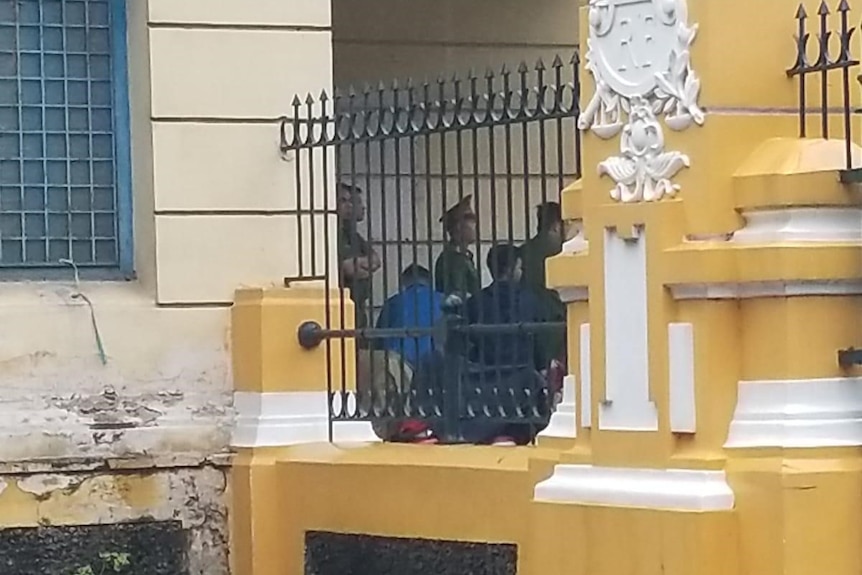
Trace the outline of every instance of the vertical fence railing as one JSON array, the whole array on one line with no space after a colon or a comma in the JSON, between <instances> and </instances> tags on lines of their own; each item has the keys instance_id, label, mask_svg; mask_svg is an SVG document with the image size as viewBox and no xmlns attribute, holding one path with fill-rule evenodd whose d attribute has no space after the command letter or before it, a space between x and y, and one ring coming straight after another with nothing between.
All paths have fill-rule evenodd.
<instances>
[{"instance_id":1,"label":"vertical fence railing","mask_svg":"<svg viewBox=\"0 0 862 575\"><path fill-rule=\"evenodd\" d=\"M840 110L844 142L845 166L840 175L842 182L849 184L862 183L862 166L856 153L853 132L853 115L860 111L853 105L852 96L851 70L860 65L860 60L856 59L853 40L857 27L850 24L851 5L847 0L839 0L834 15L830 9L828 3L822 0L817 11L817 24L813 32L816 36L815 56L813 63L809 55L809 45L812 34L808 24L809 17L803 4L799 4L795 17L798 28L795 35L796 59L792 67L787 70L788 77L798 77L799 137L809 137L808 122L809 76L819 80L819 136L825 139L830 137L830 119ZM843 369L849 369L862 364L862 350L851 347L837 352L838 365ZM841 107L830 105L830 84L831 74L840 74ZM833 58L833 48L837 42L837 53ZM862 75L857 80L862 81Z\"/></svg>"},{"instance_id":2,"label":"vertical fence railing","mask_svg":"<svg viewBox=\"0 0 862 575\"><path fill-rule=\"evenodd\" d=\"M809 137L808 122L810 77L819 83L819 109L815 110L819 117L819 136L825 139L830 138L830 119L833 114L840 113L845 144L845 171L841 177L846 178L862 167L854 163L852 117L854 111L851 100L851 70L861 62L853 56L853 38L857 28L850 24L850 5L848 0L839 0L834 18L825 0L820 3L817 13L817 24L813 33L816 37L815 47L816 59L809 58L809 46L812 34L808 23L809 17L803 4L799 5L796 13L797 31L795 35L796 59L792 67L787 70L787 76L798 78L799 137ZM833 72L840 75L841 105L832 106L830 100L830 79ZM837 52L833 57L833 38L837 38Z\"/></svg>"},{"instance_id":3,"label":"vertical fence railing","mask_svg":"<svg viewBox=\"0 0 862 575\"><path fill-rule=\"evenodd\" d=\"M563 320L542 313L487 317L489 311L468 301L494 279L484 264L493 246L519 246L534 236L536 206L559 201L559 191L580 174L580 142L576 124L579 89L577 56L503 70L423 82L396 83L296 98L281 125L281 154L294 167L297 267L286 280L323 280L329 298L324 324L308 321L299 331L300 344L309 348L326 345L331 421L372 421L381 435L387 425L420 419L445 441L464 441L468 427L491 422L541 425L549 418L547 389L535 377L531 385L513 387L505 382L526 369L541 372L539 341L564 332ZM514 350L512 361L487 362L470 354L474 346ZM442 375L422 361L438 352L450 361L441 361ZM515 291L507 303L521 301ZM519 355L524 346L531 353Z\"/></svg>"}]
</instances>

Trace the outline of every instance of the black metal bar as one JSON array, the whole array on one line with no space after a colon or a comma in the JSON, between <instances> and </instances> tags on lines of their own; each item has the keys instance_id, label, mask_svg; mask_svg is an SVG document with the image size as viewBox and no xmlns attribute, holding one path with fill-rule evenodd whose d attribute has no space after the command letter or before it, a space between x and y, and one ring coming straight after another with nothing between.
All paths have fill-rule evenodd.
<instances>
[{"instance_id":1,"label":"black metal bar","mask_svg":"<svg viewBox=\"0 0 862 575\"><path fill-rule=\"evenodd\" d=\"M365 328L359 329L327 329L314 320L302 323L298 329L297 336L301 346L306 349L312 349L319 346L326 339L351 338L383 339L400 338L415 338L436 335L440 328L434 327ZM485 323L475 324L457 323L447 328L448 333L457 333L465 335L492 335L496 334L511 335L522 335L558 331L566 328L566 324L562 322L522 322L518 323Z\"/></svg>"},{"instance_id":2,"label":"black metal bar","mask_svg":"<svg viewBox=\"0 0 862 575\"><path fill-rule=\"evenodd\" d=\"M323 228L324 246L323 244L324 267L325 317L325 329L332 329L332 307L330 302L332 285L332 280L329 268L331 264L330 219L331 202L329 184L329 159L330 149L323 147L322 152L322 180L324 213ZM331 397L333 393L332 354L332 339L327 337L325 350L327 397ZM329 118L328 104L329 99L325 90L320 97L322 118ZM334 437L333 419L330 414L327 424L328 440L332 442ZM323 133L326 134L329 126L324 120ZM328 413L331 409L331 402L327 402Z\"/></svg>"},{"instance_id":3,"label":"black metal bar","mask_svg":"<svg viewBox=\"0 0 862 575\"><path fill-rule=\"evenodd\" d=\"M807 75L818 74L820 82L820 136L827 140L830 136L829 73L834 70L841 70L842 126L844 139L845 167L841 174L841 182L854 183L859 178L850 172L854 170L853 145L853 128L851 115L858 112L852 108L850 70L860 64L860 60L853 57L852 41L857 28L849 23L850 4L848 0L838 0L836 11L839 16L839 23L834 32L829 27L830 10L826 0L821 0L818 8L819 26L817 34L817 57L814 63L810 63L807 54L808 41L811 35L807 26L808 16L804 6L800 3L796 12L797 30L795 36L796 57L794 63L786 72L789 77L798 77L799 133L800 137L807 137ZM839 35L839 50L835 58L831 57L829 44L833 34Z\"/></svg>"},{"instance_id":4,"label":"black metal bar","mask_svg":"<svg viewBox=\"0 0 862 575\"><path fill-rule=\"evenodd\" d=\"M367 206L365 222L365 241L371 241L374 236L373 223L375 211L374 195L372 191L372 146L374 142L366 141L362 143L364 151L364 190ZM370 84L366 84L363 90L362 119L362 131L366 134L372 133L371 112L373 105L372 88ZM359 354L370 352L371 346L369 340L359 334L355 339L357 347L357 359L356 380L357 393L362 392L359 385L364 383ZM372 409L377 404L376 387L373 383L375 381L376 361L368 361L368 377L370 405ZM368 289L366 306L361 311L364 325L371 321L370 311L374 306L374 291L372 283ZM357 410L361 413L361 404L358 400L356 404ZM376 127L380 127L379 120ZM376 142L384 141L381 139Z\"/></svg>"},{"instance_id":5,"label":"black metal bar","mask_svg":"<svg viewBox=\"0 0 862 575\"><path fill-rule=\"evenodd\" d=\"M828 28L828 17L830 12L825 0L822 0L818 12L820 19L820 31L818 35L819 43L819 56L817 65L821 70L820 74L821 88L821 138L828 139L829 130L828 97L829 93L828 78L828 66L832 64L829 55L829 40L831 36L831 32Z\"/></svg>"},{"instance_id":6,"label":"black metal bar","mask_svg":"<svg viewBox=\"0 0 862 575\"><path fill-rule=\"evenodd\" d=\"M482 239L484 230L483 217L484 212L482 203L481 174L481 169L479 149L481 134L477 123L471 129L471 140L472 184L476 216L476 229L475 240L473 249L475 258L481 258ZM472 69L469 76L470 84L470 101L471 110L479 110L484 99L478 87L479 75ZM484 320L481 308L479 312L479 322Z\"/></svg>"},{"instance_id":7,"label":"black metal bar","mask_svg":"<svg viewBox=\"0 0 862 575\"><path fill-rule=\"evenodd\" d=\"M340 130L337 135L328 135L325 141L317 142L304 139L293 141L289 140L283 147L284 152L298 149L323 146L330 146L352 142L361 143L396 137L417 136L453 133L459 131L469 131L475 128L485 128L492 125L500 127L534 122L540 118L551 120L558 118L576 118L579 112L578 107L576 105L569 107L563 107L558 110L544 109L540 106L535 108L526 110L526 114L510 117L502 107L489 108L477 106L473 109L474 113L461 116L463 120L453 124L444 124L440 122L413 122L398 126L394 133L385 133L376 129L371 131L361 130L348 132ZM429 95L429 102L419 102L416 106L398 109L398 113L407 112L414 114L413 118L430 117L432 113L438 113L442 106L449 107L454 106L454 101L447 99L443 102L431 100ZM310 121L286 117L281 119L282 124L295 122L299 125L312 125L323 121L317 117ZM362 117L362 112L357 110L352 115ZM839 66L832 65L831 70ZM493 71L488 72L494 77Z\"/></svg>"},{"instance_id":8,"label":"black metal bar","mask_svg":"<svg viewBox=\"0 0 862 575\"><path fill-rule=\"evenodd\" d=\"M845 64L842 68L842 88L846 165L847 170L853 169L852 146L852 136L850 92L850 67ZM841 48L838 61L842 63L851 62L851 43L855 28L849 27L849 16L850 6L847 0L841 0L838 7L841 23L840 40Z\"/></svg>"},{"instance_id":9,"label":"black metal bar","mask_svg":"<svg viewBox=\"0 0 862 575\"><path fill-rule=\"evenodd\" d=\"M295 190L297 214L297 240L298 262L298 273L299 277L305 277L304 260L304 233L302 213L302 187L301 153L302 149L295 146L291 147L295 154L293 160L295 164ZM294 128L294 142L300 141L300 124L298 120L300 116L301 101L298 95L294 99L292 104L293 108Z\"/></svg>"},{"instance_id":10,"label":"black metal bar","mask_svg":"<svg viewBox=\"0 0 862 575\"><path fill-rule=\"evenodd\" d=\"M375 421L381 417L416 417L433 424L443 442L463 441L465 421L476 418L533 425L548 421L545 388L506 388L501 379L526 366L507 366L505 361L488 364L448 362L455 356L471 356L468 344L478 345L476 335L493 339L516 334L530 340L546 330L564 330L564 323L503 322L500 310L488 309L488 317L467 315L461 306L445 308L444 321L434 327L375 327L377 314L391 295L393 264L400 278L406 264L420 260L420 243L425 242L429 270L434 270L435 253L447 238L438 239L433 218L438 206L444 213L467 194L467 178L472 179L477 226L474 257L478 268L485 267L483 251L499 242L511 243L529 239L530 233L519 233L515 221L516 182L523 178L524 221L528 223L535 177L541 178L543 201L550 199L549 183L561 189L569 158L563 128L577 117L578 76L574 57L572 84L563 81L562 61L556 57L554 79L548 83L542 63L532 71L522 64L514 85L508 68L496 74L489 69L481 89L473 73L467 91L459 78L437 79L434 89L426 82L420 95L411 82L404 90L396 84L367 88L358 96L352 88L346 98L336 91L331 103L326 95L304 98L303 119L294 104L293 118L281 118L279 147L283 154L293 153L296 159L297 199L301 278L321 277L327 294L327 308L322 324L307 321L296 333L302 347L327 346L327 389L330 396L330 421ZM362 345L361 356L383 348L385 359L400 348L403 363L405 342L429 337L448 357L438 388L429 392L430 403L406 408L411 396L377 386L374 371L383 369L376 354L356 372L360 379L357 392L348 391L347 353L351 341ZM341 216L348 213L349 190L367 201L368 217L359 237L346 240L366 240L370 249L380 249L382 279L375 277L368 294L352 293L365 322L351 326L346 320L347 288L356 288L355 282L344 274L352 256L336 255L339 277L328 273L333 266L330 234L337 231L340 247L351 227ZM324 175L331 170L329 150L333 150L340 179L336 182L337 210L330 205L330 180L318 177L316 154L321 153ZM340 341L341 386L334 385L334 341ZM557 155L547 149L545 122L557 129ZM534 137L531 127L538 125L540 165L535 168L530 164ZM516 148L520 143L523 174L516 174ZM424 177L425 213L421 211L420 177ZM357 154L362 154L366 173L359 172ZM548 173L549 161L557 164L556 176ZM337 228L332 231L330 218L339 214ZM418 223L424 217L427 225L423 236ZM339 297L338 312L328 298ZM465 131L470 135L470 149L465 149ZM321 224L326 244L319 247ZM401 158L405 137L408 159ZM336 280L340 288L337 296L331 289ZM580 170L580 159L575 157L575 174ZM352 249L354 264L361 249ZM424 155L424 174L417 153ZM321 186L325 196L319 209ZM404 216L411 218L412 225L405 225ZM326 267L321 271L320 250ZM499 222L505 208L507 221ZM580 153L576 134L575 154ZM415 149L424 143L424 153ZM473 173L466 172L471 160ZM401 175L406 164L409 174ZM490 225L490 234L481 228Z\"/></svg>"},{"instance_id":11,"label":"black metal bar","mask_svg":"<svg viewBox=\"0 0 862 575\"><path fill-rule=\"evenodd\" d=\"M563 119L558 117L555 120L557 135L557 194L563 189L565 168L564 161L564 154L565 140L563 128ZM563 69L565 65L558 55L555 65L555 91L556 95L554 109L559 110L563 110L563 102L565 83L563 79ZM548 201L544 197L543 202Z\"/></svg>"},{"instance_id":12,"label":"black metal bar","mask_svg":"<svg viewBox=\"0 0 862 575\"><path fill-rule=\"evenodd\" d=\"M431 132L424 132L424 164L426 231L427 268L432 271L436 282L439 273L434 264L433 239L432 196L432 170L431 149L432 145ZM419 108L423 113L421 117L421 126L427 126L428 120L428 110L431 105L430 83L426 79L422 87L422 101ZM446 240L446 229L442 232L444 243Z\"/></svg>"}]
</instances>

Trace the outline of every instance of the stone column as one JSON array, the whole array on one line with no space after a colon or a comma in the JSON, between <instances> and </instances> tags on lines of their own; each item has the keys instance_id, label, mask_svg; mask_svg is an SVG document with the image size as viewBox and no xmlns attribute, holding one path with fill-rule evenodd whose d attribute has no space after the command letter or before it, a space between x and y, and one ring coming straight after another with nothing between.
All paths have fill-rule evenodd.
<instances>
[{"instance_id":1,"label":"stone column","mask_svg":"<svg viewBox=\"0 0 862 575\"><path fill-rule=\"evenodd\" d=\"M711 574L856 573L861 563L855 546L862 524L858 412L862 380L837 365L837 349L862 344L862 214L859 195L837 180L844 163L844 141L798 139L797 84L783 72L794 60L795 5L777 0L753 3L740 0L591 0L582 15L584 175L579 201L585 232L549 264L549 283L561 291L586 288L589 296L589 323L568 326L577 401L577 439L551 478L535 487L535 523L552 523L559 536L535 538L535 572L598 575L621 573Z\"/></svg>"}]
</instances>

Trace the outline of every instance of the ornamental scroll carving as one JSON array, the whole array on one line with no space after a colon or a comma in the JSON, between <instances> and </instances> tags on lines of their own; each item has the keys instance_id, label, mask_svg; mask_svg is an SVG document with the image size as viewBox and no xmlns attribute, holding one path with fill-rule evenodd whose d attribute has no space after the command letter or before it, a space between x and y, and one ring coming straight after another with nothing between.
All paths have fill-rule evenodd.
<instances>
[{"instance_id":1,"label":"ornamental scroll carving","mask_svg":"<svg viewBox=\"0 0 862 575\"><path fill-rule=\"evenodd\" d=\"M659 200L674 196L680 188L672 180L678 172L690 165L690 158L681 152L666 150L663 125L674 131L682 131L705 122L705 115L698 105L701 83L691 66L690 51L697 33L697 25L688 24L687 0L589 0L589 34L585 66L594 78L597 89L579 117L579 129L591 131L603 140L620 136L620 155L610 157L598 165L599 174L609 176L616 184L610 195L614 200L627 203Z\"/></svg>"}]
</instances>

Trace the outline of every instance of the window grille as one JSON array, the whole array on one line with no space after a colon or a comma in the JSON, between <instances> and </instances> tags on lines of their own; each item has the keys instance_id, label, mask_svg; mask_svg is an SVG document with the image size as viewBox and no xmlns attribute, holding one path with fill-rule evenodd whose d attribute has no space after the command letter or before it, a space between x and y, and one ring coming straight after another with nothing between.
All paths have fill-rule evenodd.
<instances>
[{"instance_id":1,"label":"window grille","mask_svg":"<svg viewBox=\"0 0 862 575\"><path fill-rule=\"evenodd\" d=\"M0 0L0 270L46 269L64 266L70 260L82 268L114 269L131 274L131 210L129 162L125 0Z\"/></svg>"}]
</instances>

